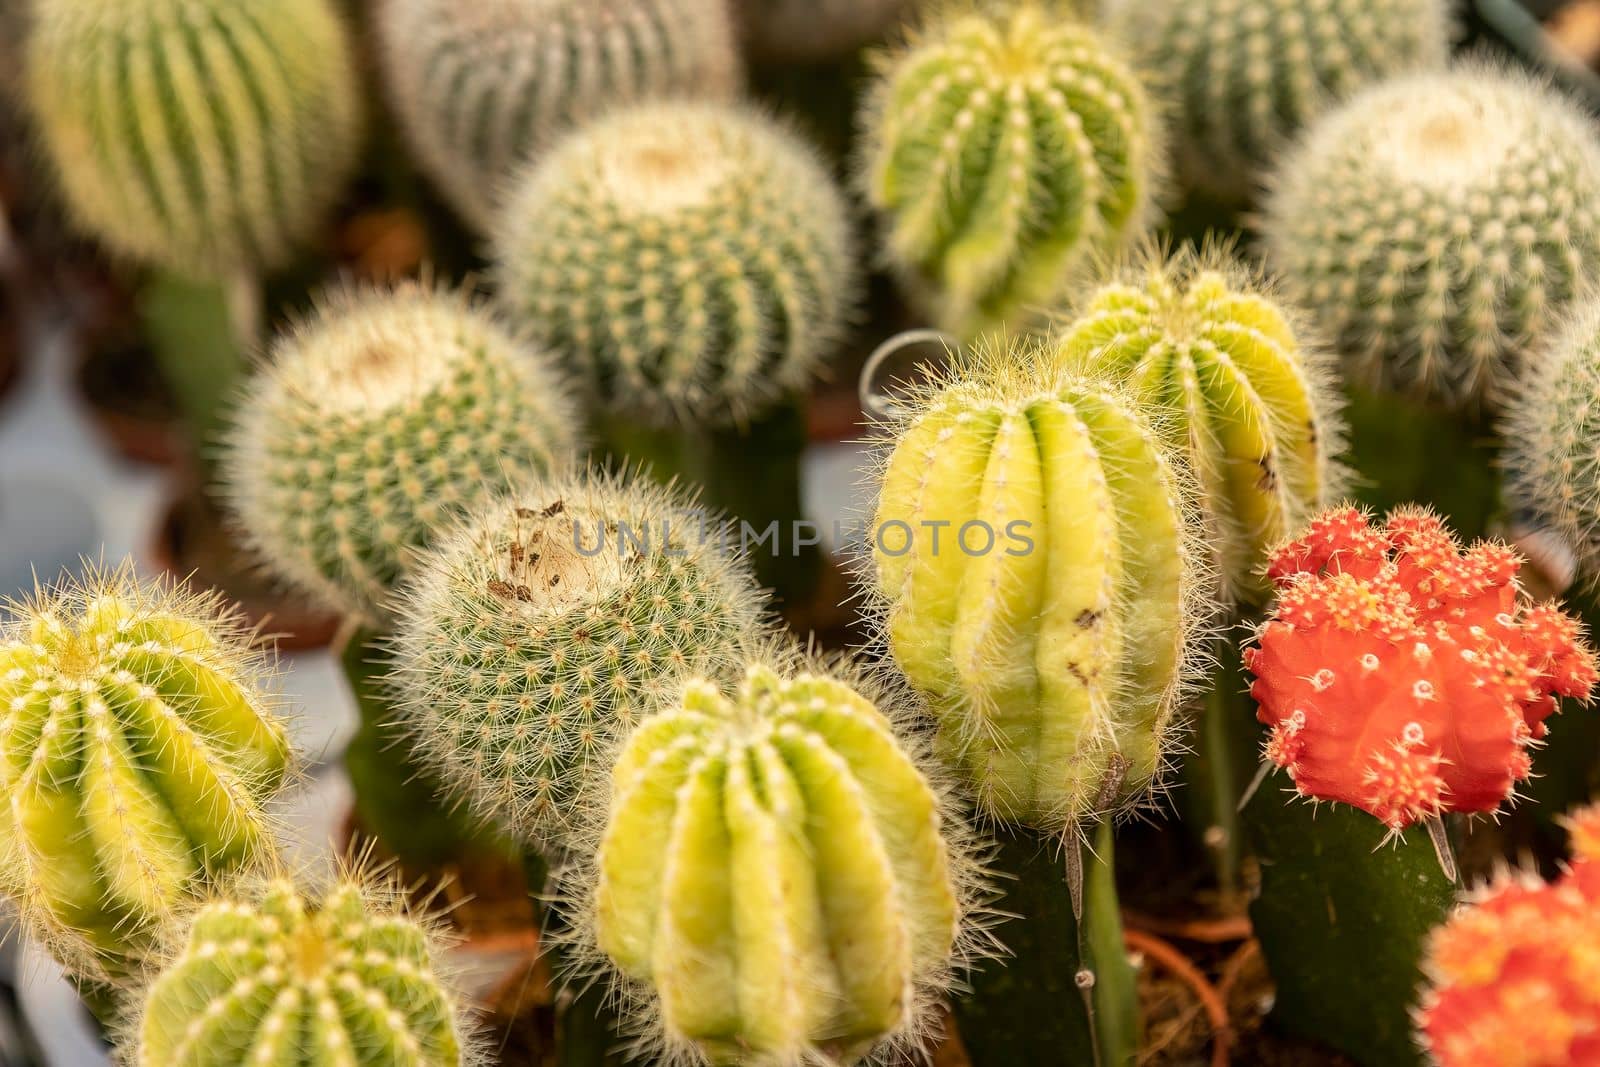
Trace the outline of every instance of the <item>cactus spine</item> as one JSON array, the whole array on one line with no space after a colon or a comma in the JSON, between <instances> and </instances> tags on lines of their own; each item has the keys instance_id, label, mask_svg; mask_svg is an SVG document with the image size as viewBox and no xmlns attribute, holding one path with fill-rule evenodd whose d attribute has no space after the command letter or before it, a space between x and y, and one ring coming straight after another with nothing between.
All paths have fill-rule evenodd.
<instances>
[{"instance_id":1,"label":"cactus spine","mask_svg":"<svg viewBox=\"0 0 1600 1067\"><path fill-rule=\"evenodd\" d=\"M359 125L359 95L351 47L340 18L327 0L284 0L266 9L248 0L44 0L36 4L26 52L26 85L44 147L59 174L67 203L79 222L120 254L194 276L280 266L310 234L336 199L355 159Z\"/></svg>"},{"instance_id":2,"label":"cactus spine","mask_svg":"<svg viewBox=\"0 0 1600 1067\"><path fill-rule=\"evenodd\" d=\"M121 973L148 948L153 932L217 876L267 857L273 848L268 806L287 777L291 758L286 729L265 686L271 669L236 619L211 598L195 596L181 586L139 582L127 568L90 574L81 584L62 584L6 608L11 618L0 623L0 770L8 802L0 811L0 885L31 933L43 939L76 977L98 981Z\"/></svg>"},{"instance_id":3,"label":"cactus spine","mask_svg":"<svg viewBox=\"0 0 1600 1067\"><path fill-rule=\"evenodd\" d=\"M382 5L378 22L388 80L400 117L423 165L466 219L488 233L502 189L521 163L563 131L616 106L655 96L688 94L721 99L732 97L741 79L735 35L723 0L400 0Z\"/></svg>"},{"instance_id":4,"label":"cactus spine","mask_svg":"<svg viewBox=\"0 0 1600 1067\"><path fill-rule=\"evenodd\" d=\"M1312 126L1303 142L1285 158L1264 208L1263 230L1270 261L1296 301L1311 311L1324 333L1371 384L1417 392L1454 405L1497 404L1521 372L1521 352L1546 337L1600 265L1600 145L1580 110L1529 77L1477 64L1447 73L1418 73L1365 90Z\"/></svg>"},{"instance_id":5,"label":"cactus spine","mask_svg":"<svg viewBox=\"0 0 1600 1067\"><path fill-rule=\"evenodd\" d=\"M578 420L561 377L541 351L529 347L464 297L408 284L397 289L352 291L334 295L311 320L277 339L270 364L252 382L237 411L224 462L224 487L249 541L281 577L349 613L381 620L391 588L438 531L497 490L565 464L574 450Z\"/></svg>"},{"instance_id":6,"label":"cactus spine","mask_svg":"<svg viewBox=\"0 0 1600 1067\"><path fill-rule=\"evenodd\" d=\"M1151 109L1139 82L1110 45L1056 2L1027 1L933 20L903 48L880 57L880 77L863 118L867 143L861 177L868 201L882 214L888 258L945 327L967 337L1004 323L1018 324L1035 308L1057 297L1076 266L1117 249L1148 226L1163 155Z\"/></svg>"}]
</instances>

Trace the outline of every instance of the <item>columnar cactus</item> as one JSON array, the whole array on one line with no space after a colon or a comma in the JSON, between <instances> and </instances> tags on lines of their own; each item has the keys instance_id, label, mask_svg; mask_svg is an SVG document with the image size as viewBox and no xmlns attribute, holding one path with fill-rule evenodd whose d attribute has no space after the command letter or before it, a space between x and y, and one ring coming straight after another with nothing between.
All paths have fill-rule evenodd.
<instances>
[{"instance_id":1,"label":"columnar cactus","mask_svg":"<svg viewBox=\"0 0 1600 1067\"><path fill-rule=\"evenodd\" d=\"M279 266L309 236L338 195L357 154L360 99L350 41L330 0L282 0L266 9L252 0L40 0L26 47L26 98L34 111L42 144L58 172L67 204L78 220L117 253L190 275Z\"/></svg>"},{"instance_id":2,"label":"columnar cactus","mask_svg":"<svg viewBox=\"0 0 1600 1067\"><path fill-rule=\"evenodd\" d=\"M1339 395L1324 355L1285 306L1245 271L1214 256L1183 253L1163 263L1151 260L1091 293L1053 343L1056 361L1073 372L1127 383L1143 401L1165 411L1166 425L1188 453L1201 481L1206 511L1218 534L1223 577L1235 590L1255 589L1266 551L1303 525L1337 488L1338 472L1330 457L1340 451Z\"/></svg>"},{"instance_id":3,"label":"columnar cactus","mask_svg":"<svg viewBox=\"0 0 1600 1067\"><path fill-rule=\"evenodd\" d=\"M914 1038L962 952L973 868L963 833L879 706L847 682L822 672L756 663L736 690L705 680L690 680L676 704L641 725L628 740L612 768L607 813L594 864L589 930L617 976L625 1001L645 1009L638 1028L672 1061L798 1066L803 1063L853 1063L886 1040Z\"/></svg>"},{"instance_id":4,"label":"columnar cactus","mask_svg":"<svg viewBox=\"0 0 1600 1067\"><path fill-rule=\"evenodd\" d=\"M1548 732L1545 723L1563 696L1588 700L1597 679L1595 654L1582 639L1579 624L1552 604L1531 604L1518 583L1519 559L1506 546L1483 542L1464 550L1436 517L1419 510L1396 511L1378 528L1354 507L1330 510L1273 555L1269 575L1280 591L1276 608L1245 653L1260 721L1272 729L1264 755L1289 775L1301 796L1352 804L1396 830L1447 812L1494 812L1531 773L1530 749Z\"/></svg>"},{"instance_id":5,"label":"columnar cactus","mask_svg":"<svg viewBox=\"0 0 1600 1067\"><path fill-rule=\"evenodd\" d=\"M565 465L573 452L579 419L560 375L543 352L528 346L467 298L408 283L396 289L351 291L334 295L310 320L276 340L269 365L257 375L239 404L223 461L224 488L248 541L283 579L347 612L381 620L386 599L418 550L468 509L506 487Z\"/></svg>"},{"instance_id":6,"label":"columnar cactus","mask_svg":"<svg viewBox=\"0 0 1600 1067\"><path fill-rule=\"evenodd\" d=\"M1600 264L1600 147L1587 115L1530 77L1471 65L1449 73L1409 75L1364 91L1314 124L1301 144L1285 157L1264 207L1263 231L1271 263L1286 281L1289 295L1308 308L1338 350L1349 353L1369 383L1412 391L1458 405L1500 402L1506 386L1519 379L1523 351L1548 335Z\"/></svg>"},{"instance_id":7,"label":"columnar cactus","mask_svg":"<svg viewBox=\"0 0 1600 1067\"><path fill-rule=\"evenodd\" d=\"M1148 226L1163 153L1151 106L1135 76L1100 35L1077 21L1058 0L1024 0L992 11L965 11L932 21L903 48L879 57L880 77L864 115L866 143L861 176L867 199L882 215L888 258L946 328L965 336L1021 318L1058 295L1076 267L1117 249Z\"/></svg>"},{"instance_id":8,"label":"columnar cactus","mask_svg":"<svg viewBox=\"0 0 1600 1067\"><path fill-rule=\"evenodd\" d=\"M467 220L488 233L502 189L521 163L563 131L615 106L660 95L730 98L737 89L740 73L735 34L725 0L391 0L379 7L378 30L382 41L387 79L401 119L423 165Z\"/></svg>"},{"instance_id":9,"label":"columnar cactus","mask_svg":"<svg viewBox=\"0 0 1600 1067\"><path fill-rule=\"evenodd\" d=\"M1117 386L1034 369L1048 354L1029 346L989 352L916 398L890 434L874 524L873 585L882 603L889 645L911 683L929 695L938 715L940 745L972 782L986 810L998 816L1052 831L1115 808L1148 788L1161 768L1198 629L1207 580L1189 493L1161 438L1131 396Z\"/></svg>"},{"instance_id":10,"label":"columnar cactus","mask_svg":"<svg viewBox=\"0 0 1600 1067\"><path fill-rule=\"evenodd\" d=\"M503 299L547 346L570 355L604 406L655 423L728 423L752 414L813 379L840 337L854 298L854 262L844 200L812 152L781 126L748 108L705 103L642 104L595 122L569 139L528 175L511 197L495 246Z\"/></svg>"},{"instance_id":11,"label":"columnar cactus","mask_svg":"<svg viewBox=\"0 0 1600 1067\"><path fill-rule=\"evenodd\" d=\"M598 763L621 734L660 705L682 671L720 672L737 655L764 609L748 569L723 549L720 529L705 526L691 499L673 490L588 475L526 487L475 512L428 557L400 599L401 624L393 642L392 699L420 758L477 812L538 847L557 850L567 845L577 809Z\"/></svg>"},{"instance_id":12,"label":"columnar cactus","mask_svg":"<svg viewBox=\"0 0 1600 1067\"><path fill-rule=\"evenodd\" d=\"M343 878L318 900L307 900L291 881L276 878L245 886L204 906L193 916L183 942L143 994L137 1021L130 1031L129 1062L137 1067L334 1067L450 1067L473 1062L474 1038L469 1019L441 972L441 940L427 922L409 915L397 888Z\"/></svg>"},{"instance_id":13,"label":"columnar cactus","mask_svg":"<svg viewBox=\"0 0 1600 1067\"><path fill-rule=\"evenodd\" d=\"M899 20L909 15L922 0L737 0L746 25L746 34L758 55L791 60L827 59L852 50L885 33Z\"/></svg>"},{"instance_id":14,"label":"columnar cactus","mask_svg":"<svg viewBox=\"0 0 1600 1067\"><path fill-rule=\"evenodd\" d=\"M291 761L287 731L267 686L271 668L236 618L210 599L165 582L141 582L127 569L92 573L80 584L60 584L0 613L0 770L7 802L0 810L0 887L31 933L43 940L77 978L95 981L122 973L150 947L153 933L217 876L268 857L274 848L268 806L284 783Z\"/></svg>"},{"instance_id":15,"label":"columnar cactus","mask_svg":"<svg viewBox=\"0 0 1600 1067\"><path fill-rule=\"evenodd\" d=\"M1443 67L1448 57L1451 31L1448 0L1142 0L1112 0L1108 22L1150 81L1156 97L1170 104L1175 160L1184 183L1231 201L1249 201L1264 170L1302 127L1330 107L1368 85L1411 71Z\"/></svg>"}]
</instances>

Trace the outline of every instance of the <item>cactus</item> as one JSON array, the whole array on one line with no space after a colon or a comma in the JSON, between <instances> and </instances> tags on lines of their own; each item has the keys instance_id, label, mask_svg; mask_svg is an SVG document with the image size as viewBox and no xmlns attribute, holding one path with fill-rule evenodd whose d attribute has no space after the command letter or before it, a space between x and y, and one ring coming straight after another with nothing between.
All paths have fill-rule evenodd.
<instances>
[{"instance_id":1,"label":"cactus","mask_svg":"<svg viewBox=\"0 0 1600 1067\"><path fill-rule=\"evenodd\" d=\"M327 0L282 0L266 10L251 0L40 0L26 49L26 91L44 148L59 175L66 202L76 220L118 254L197 277L281 266L321 222L353 166L358 146L360 98L351 46L337 12Z\"/></svg>"},{"instance_id":2,"label":"cactus","mask_svg":"<svg viewBox=\"0 0 1600 1067\"><path fill-rule=\"evenodd\" d=\"M855 270L844 200L812 153L781 127L750 109L709 103L677 102L640 105L614 114L575 134L527 175L510 199L495 247L503 299L548 347L569 354L604 407L656 425L724 425L756 415L812 380L839 339L853 300Z\"/></svg>"},{"instance_id":3,"label":"cactus","mask_svg":"<svg viewBox=\"0 0 1600 1067\"><path fill-rule=\"evenodd\" d=\"M1147 402L1163 407L1201 482L1207 512L1218 537L1224 579L1236 590L1254 590L1267 551L1300 527L1338 490L1339 471L1330 458L1341 450L1340 399L1331 369L1301 323L1261 282L1217 253L1180 253L1163 263L1153 256L1089 295L1054 341L1056 362L1073 372L1127 383Z\"/></svg>"},{"instance_id":4,"label":"cactus","mask_svg":"<svg viewBox=\"0 0 1600 1067\"><path fill-rule=\"evenodd\" d=\"M50 947L75 977L95 983L125 973L151 945L153 933L214 878L267 857L274 848L268 806L284 783L291 759L286 729L267 687L271 670L236 617L212 598L163 581L140 582L129 567L90 571L80 583L63 582L0 611L0 771L9 801L0 813L0 890L19 911L26 928Z\"/></svg>"},{"instance_id":5,"label":"cactus","mask_svg":"<svg viewBox=\"0 0 1600 1067\"><path fill-rule=\"evenodd\" d=\"M530 348L467 298L408 283L392 290L354 290L335 294L310 320L277 339L269 366L255 377L235 415L224 460L224 489L247 539L280 577L348 613L382 620L386 599L419 550L453 520L500 489L566 464L573 450L579 420L560 375L541 352Z\"/></svg>"},{"instance_id":6,"label":"cactus","mask_svg":"<svg viewBox=\"0 0 1600 1067\"><path fill-rule=\"evenodd\" d=\"M1061 0L1026 0L987 12L975 9L930 22L906 47L879 57L879 77L863 117L866 145L861 171L865 197L883 216L887 257L934 316L948 329L968 338L999 324L1020 324L1032 309L1057 297L1077 267L1118 249L1148 227L1162 167L1162 146L1149 102L1138 81L1106 41L1067 12Z\"/></svg>"},{"instance_id":7,"label":"cactus","mask_svg":"<svg viewBox=\"0 0 1600 1067\"><path fill-rule=\"evenodd\" d=\"M284 878L259 879L203 906L193 917L181 944L142 994L139 1016L129 1032L129 1062L135 1067L253 1067L257 1065L280 1067L451 1067L476 1062L476 1038L469 1019L441 971L442 938L427 920L410 915L398 888L345 875L315 902Z\"/></svg>"},{"instance_id":8,"label":"cactus","mask_svg":"<svg viewBox=\"0 0 1600 1067\"><path fill-rule=\"evenodd\" d=\"M526 488L476 511L431 553L399 600L400 625L392 643L392 704L420 759L477 812L534 846L559 852L570 841L575 812L599 761L625 729L656 709L682 671L718 672L736 655L764 609L744 564L723 552L718 530L698 528L693 499L673 490L586 474Z\"/></svg>"},{"instance_id":9,"label":"cactus","mask_svg":"<svg viewBox=\"0 0 1600 1067\"><path fill-rule=\"evenodd\" d=\"M858 683L776 657L754 661L737 689L704 679L689 680L679 699L634 731L615 760L597 856L578 893L584 929L611 966L622 1002L632 1009L642 1042L666 1061L777 1065L853 1062L887 1041L918 1039L965 949L976 873L964 829L894 730L892 698L864 695Z\"/></svg>"},{"instance_id":10,"label":"cactus","mask_svg":"<svg viewBox=\"0 0 1600 1067\"><path fill-rule=\"evenodd\" d=\"M465 218L484 232L491 232L499 197L520 164L565 130L616 106L652 96L689 94L726 99L735 93L741 76L734 31L723 0L408 0L392 0L380 8L378 19L387 79L399 115L422 164Z\"/></svg>"},{"instance_id":11,"label":"cactus","mask_svg":"<svg viewBox=\"0 0 1600 1067\"><path fill-rule=\"evenodd\" d=\"M1151 83L1153 93L1170 107L1175 162L1183 183L1233 203L1251 200L1263 173L1303 126L1361 88L1401 74L1443 67L1448 56L1451 32L1448 0L1322 0L1308 5L1297 0L1112 0L1107 21Z\"/></svg>"},{"instance_id":12,"label":"cactus","mask_svg":"<svg viewBox=\"0 0 1600 1067\"><path fill-rule=\"evenodd\" d=\"M817 61L838 57L883 34L914 10L921 0L738 0L746 25L746 35L754 51L760 56L789 61Z\"/></svg>"},{"instance_id":13,"label":"cactus","mask_svg":"<svg viewBox=\"0 0 1600 1067\"><path fill-rule=\"evenodd\" d=\"M1124 390L1042 368L1049 354L1032 344L980 346L971 362L912 398L906 415L889 429L875 522L872 583L882 604L889 645L909 680L933 699L942 747L972 781L983 807L995 816L1054 831L1114 809L1149 788L1165 757L1208 585L1187 487L1162 438Z\"/></svg>"},{"instance_id":14,"label":"cactus","mask_svg":"<svg viewBox=\"0 0 1600 1067\"><path fill-rule=\"evenodd\" d=\"M1300 145L1285 157L1264 206L1263 232L1270 262L1286 281L1289 295L1311 311L1323 331L1371 385L1414 392L1455 406L1496 405L1521 373L1521 352L1548 335L1600 264L1600 147L1586 114L1532 78L1477 64L1443 74L1420 73L1364 90L1313 125Z\"/></svg>"}]
</instances>

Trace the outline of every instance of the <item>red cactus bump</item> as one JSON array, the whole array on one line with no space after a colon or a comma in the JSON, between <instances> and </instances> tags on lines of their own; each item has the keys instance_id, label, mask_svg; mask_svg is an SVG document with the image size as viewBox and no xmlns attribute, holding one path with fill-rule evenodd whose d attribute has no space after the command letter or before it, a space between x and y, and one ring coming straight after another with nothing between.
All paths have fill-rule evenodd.
<instances>
[{"instance_id":1,"label":"red cactus bump","mask_svg":"<svg viewBox=\"0 0 1600 1067\"><path fill-rule=\"evenodd\" d=\"M1569 871L1549 885L1523 873L1502 876L1431 936L1425 966L1430 982L1419 1017L1420 1037L1439 1067L1575 1067L1600 1064L1600 926L1592 919L1600 900L1600 808L1589 808L1572 820L1575 861Z\"/></svg>"},{"instance_id":2,"label":"red cactus bump","mask_svg":"<svg viewBox=\"0 0 1600 1067\"><path fill-rule=\"evenodd\" d=\"M1436 517L1420 509L1402 509L1377 527L1357 508L1326 511L1304 534L1272 554L1268 573L1278 591L1277 605L1245 656L1260 721L1272 728L1265 756L1288 773L1301 795L1355 805L1397 830L1444 811L1485 812L1496 809L1530 773L1529 747L1542 737L1559 695L1588 699L1597 677L1595 655L1583 640L1577 622L1550 604L1531 604L1518 583L1519 558L1506 546L1483 542L1464 549Z\"/></svg>"}]
</instances>

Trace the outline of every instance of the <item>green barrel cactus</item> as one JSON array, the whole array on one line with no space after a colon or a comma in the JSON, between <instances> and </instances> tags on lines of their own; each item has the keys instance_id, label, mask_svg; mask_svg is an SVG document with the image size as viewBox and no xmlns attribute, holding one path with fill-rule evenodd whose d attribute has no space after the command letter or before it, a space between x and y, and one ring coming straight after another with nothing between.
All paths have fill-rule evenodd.
<instances>
[{"instance_id":1,"label":"green barrel cactus","mask_svg":"<svg viewBox=\"0 0 1600 1067\"><path fill-rule=\"evenodd\" d=\"M1288 295L1311 312L1323 332L1369 384L1416 393L1454 406L1497 405L1521 373L1522 353L1548 335L1600 265L1600 141L1583 111L1531 77L1476 63L1447 73L1419 73L1364 90L1311 126L1302 143L1285 156L1264 206L1262 229L1270 263L1285 280Z\"/></svg>"},{"instance_id":2,"label":"green barrel cactus","mask_svg":"<svg viewBox=\"0 0 1600 1067\"><path fill-rule=\"evenodd\" d=\"M1305 124L1354 92L1393 76L1445 66L1449 53L1451 26L1449 0L1254 0L1113 0L1107 19L1160 100L1168 103L1175 164L1183 183L1235 204L1252 200L1264 172Z\"/></svg>"},{"instance_id":3,"label":"green barrel cactus","mask_svg":"<svg viewBox=\"0 0 1600 1067\"><path fill-rule=\"evenodd\" d=\"M594 770L620 735L659 706L685 670L716 674L738 655L765 609L748 568L723 549L723 529L705 522L691 498L668 488L588 474L527 486L476 511L429 555L399 600L400 625L392 643L392 702L419 759L476 812L536 847L556 852L567 846Z\"/></svg>"},{"instance_id":4,"label":"green barrel cactus","mask_svg":"<svg viewBox=\"0 0 1600 1067\"><path fill-rule=\"evenodd\" d=\"M1205 552L1182 467L1169 459L1168 446L1131 394L1114 384L1081 379L1049 369L1049 354L1032 343L991 343L913 399L889 429L873 528L870 583L882 608L887 641L901 669L935 706L941 752L969 780L986 812L1047 831L1061 831L1143 795L1162 769L1208 593Z\"/></svg>"},{"instance_id":5,"label":"green barrel cactus","mask_svg":"<svg viewBox=\"0 0 1600 1067\"><path fill-rule=\"evenodd\" d=\"M762 57L790 61L819 61L838 57L888 32L900 20L907 18L923 0L737 0L745 23L746 36L753 50Z\"/></svg>"},{"instance_id":6,"label":"green barrel cactus","mask_svg":"<svg viewBox=\"0 0 1600 1067\"><path fill-rule=\"evenodd\" d=\"M493 229L498 199L521 164L562 132L617 106L653 96L733 97L741 79L736 37L726 0L390 0L379 8L377 23L391 96L418 158L464 218L486 233Z\"/></svg>"},{"instance_id":7,"label":"green barrel cactus","mask_svg":"<svg viewBox=\"0 0 1600 1067\"><path fill-rule=\"evenodd\" d=\"M234 415L222 464L223 488L247 541L282 579L348 613L382 621L392 588L438 531L499 490L566 465L575 449L581 419L553 362L462 296L408 283L394 289L353 290L334 295L309 321L277 338L268 364L248 387Z\"/></svg>"},{"instance_id":8,"label":"green barrel cactus","mask_svg":"<svg viewBox=\"0 0 1600 1067\"><path fill-rule=\"evenodd\" d=\"M1024 2L956 13L930 22L906 46L879 57L880 74L864 114L865 145L860 176L867 199L882 216L887 257L941 325L965 338L1007 323L1015 325L1059 295L1077 267L1118 250L1150 224L1164 154L1152 108L1137 78L1109 43L1054 0Z\"/></svg>"},{"instance_id":9,"label":"green barrel cactus","mask_svg":"<svg viewBox=\"0 0 1600 1067\"><path fill-rule=\"evenodd\" d=\"M1187 454L1200 482L1204 507L1216 538L1223 580L1233 592L1263 591L1266 552L1306 523L1317 510L1340 495L1342 478L1333 457L1341 451L1340 396L1328 359L1290 309L1245 270L1218 253L1185 253L1163 260L1153 256L1087 295L1052 341L1055 362L1072 373L1124 383L1146 404L1163 413L1163 424Z\"/></svg>"},{"instance_id":10,"label":"green barrel cactus","mask_svg":"<svg viewBox=\"0 0 1600 1067\"><path fill-rule=\"evenodd\" d=\"M266 6L252 0L38 0L26 47L25 98L33 111L41 143L58 173L67 205L79 222L118 254L191 276L280 267L323 220L352 168L358 148L360 94L352 48L331 0L282 0Z\"/></svg>"},{"instance_id":11,"label":"green barrel cactus","mask_svg":"<svg viewBox=\"0 0 1600 1067\"><path fill-rule=\"evenodd\" d=\"M0 889L33 935L42 940L76 978L100 982L125 973L152 945L155 932L217 877L271 857L274 847L269 807L290 773L291 749L276 697L269 692L271 665L235 616L178 584L140 581L126 568L92 572L80 583L64 583L0 611L0 770L8 802L0 810Z\"/></svg>"},{"instance_id":12,"label":"green barrel cactus","mask_svg":"<svg viewBox=\"0 0 1600 1067\"><path fill-rule=\"evenodd\" d=\"M570 357L606 409L656 425L731 423L762 411L813 379L840 339L854 301L856 270L844 198L813 152L781 126L750 108L701 102L640 104L595 122L554 150L512 193L495 246L502 298L543 344Z\"/></svg>"},{"instance_id":13,"label":"green barrel cactus","mask_svg":"<svg viewBox=\"0 0 1600 1067\"><path fill-rule=\"evenodd\" d=\"M127 1061L134 1067L452 1067L479 1062L470 1018L442 974L442 940L430 924L409 914L398 889L344 876L317 900L309 900L286 878L262 879L205 904L191 919L182 943L144 991L127 1043Z\"/></svg>"},{"instance_id":14,"label":"green barrel cactus","mask_svg":"<svg viewBox=\"0 0 1600 1067\"><path fill-rule=\"evenodd\" d=\"M634 731L615 761L587 906L593 942L611 966L624 1003L641 1009L634 1025L667 1059L722 1064L854 1063L879 1045L920 1035L964 950L973 868L962 830L879 706L847 682L822 672L756 663L737 687L692 679L677 701Z\"/></svg>"}]
</instances>

